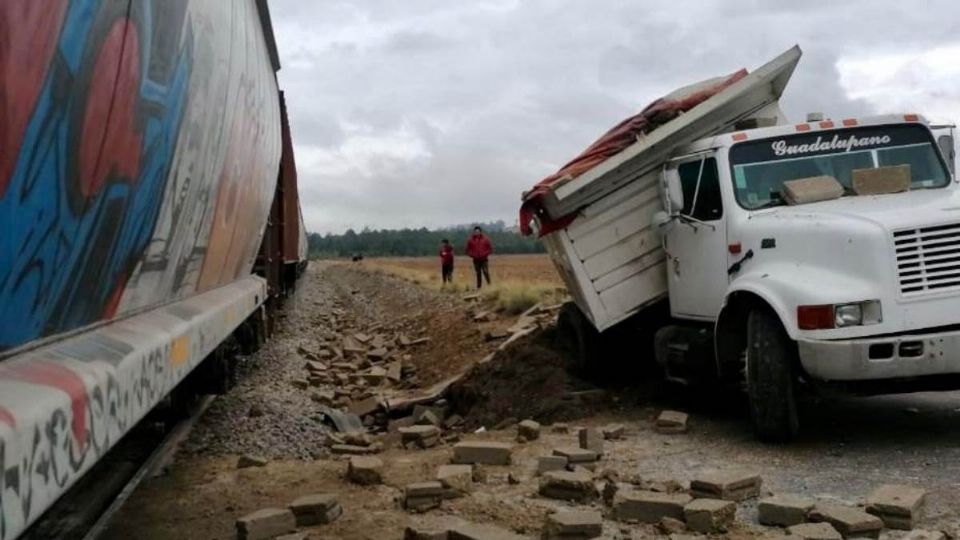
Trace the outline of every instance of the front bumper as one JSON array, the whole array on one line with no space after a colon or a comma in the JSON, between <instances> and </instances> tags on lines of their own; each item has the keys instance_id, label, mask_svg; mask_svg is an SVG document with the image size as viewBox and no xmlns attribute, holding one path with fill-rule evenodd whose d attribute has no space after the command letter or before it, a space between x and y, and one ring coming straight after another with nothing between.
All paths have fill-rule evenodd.
<instances>
[{"instance_id":1,"label":"front bumper","mask_svg":"<svg viewBox=\"0 0 960 540\"><path fill-rule=\"evenodd\" d=\"M919 377L944 374L960 374L960 329L946 332L844 340L799 340L798 346L801 365L810 377L824 381L860 381Z\"/></svg>"}]
</instances>

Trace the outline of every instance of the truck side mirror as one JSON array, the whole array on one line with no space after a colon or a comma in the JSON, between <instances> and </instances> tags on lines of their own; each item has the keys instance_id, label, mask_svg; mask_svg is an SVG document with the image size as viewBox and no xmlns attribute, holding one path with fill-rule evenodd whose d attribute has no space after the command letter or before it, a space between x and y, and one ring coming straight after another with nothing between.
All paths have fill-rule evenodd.
<instances>
[{"instance_id":1,"label":"truck side mirror","mask_svg":"<svg viewBox=\"0 0 960 540\"><path fill-rule=\"evenodd\" d=\"M664 209L668 214L672 216L680 214L684 204L683 195L679 172L675 169L664 169L661 178L661 192Z\"/></svg>"}]
</instances>

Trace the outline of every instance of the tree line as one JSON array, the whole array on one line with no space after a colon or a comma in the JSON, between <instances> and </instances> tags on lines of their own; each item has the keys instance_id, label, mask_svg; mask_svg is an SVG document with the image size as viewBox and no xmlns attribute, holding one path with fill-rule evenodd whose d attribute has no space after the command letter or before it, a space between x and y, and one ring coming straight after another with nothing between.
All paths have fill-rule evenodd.
<instances>
[{"instance_id":1,"label":"tree line","mask_svg":"<svg viewBox=\"0 0 960 540\"><path fill-rule=\"evenodd\" d=\"M474 225L470 224L431 230L426 228L412 229L389 229L375 230L366 228L359 232L350 229L342 234L326 234L308 233L309 250L311 258L330 258L349 257L359 253L366 257L397 256L432 256L438 253L441 240L445 238L451 242L457 254L463 254L465 245ZM496 222L479 224L493 244L495 253L506 254L543 253L545 249L541 243L533 237L523 237L514 229L507 228L502 220Z\"/></svg>"}]
</instances>

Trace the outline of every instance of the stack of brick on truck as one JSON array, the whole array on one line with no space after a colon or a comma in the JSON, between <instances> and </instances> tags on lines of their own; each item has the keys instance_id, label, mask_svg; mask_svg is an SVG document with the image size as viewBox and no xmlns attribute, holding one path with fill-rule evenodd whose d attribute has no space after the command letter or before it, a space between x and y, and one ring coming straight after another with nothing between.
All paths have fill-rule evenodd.
<instances>
[{"instance_id":1,"label":"stack of brick on truck","mask_svg":"<svg viewBox=\"0 0 960 540\"><path fill-rule=\"evenodd\" d=\"M954 180L952 127L933 129L921 115L907 114L832 120L811 115L805 123L789 124L780 110L779 98L802 53L795 47L760 68L682 89L614 128L571 163L524 195L521 224L538 231L574 300L561 311L559 326L574 356L589 369L599 360L596 350L614 334L652 335L652 352L670 380L745 387L756 434L764 440L785 441L799 433L797 396L803 391L831 388L862 394L960 388L960 193ZM635 340L633 350L643 357L643 347Z\"/></svg>"},{"instance_id":2,"label":"stack of brick on truck","mask_svg":"<svg viewBox=\"0 0 960 540\"><path fill-rule=\"evenodd\" d=\"M59 0L38 2L0 2L0 77L6 84L0 94L0 372L0 540L18 537L162 400L190 401L195 390L220 390L230 377L232 350L253 350L264 336L266 300L273 291L283 289L284 266L303 266L303 246L291 147L284 133L277 82L278 57L266 0ZM267 220L276 193L282 193L286 219ZM256 260L266 279L251 273Z\"/></svg>"}]
</instances>

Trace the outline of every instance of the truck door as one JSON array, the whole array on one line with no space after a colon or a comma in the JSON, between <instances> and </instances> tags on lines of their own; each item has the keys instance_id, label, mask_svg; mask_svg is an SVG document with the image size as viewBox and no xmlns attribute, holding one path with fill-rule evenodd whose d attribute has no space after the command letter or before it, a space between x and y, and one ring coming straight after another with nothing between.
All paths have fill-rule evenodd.
<instances>
[{"instance_id":1,"label":"truck door","mask_svg":"<svg viewBox=\"0 0 960 540\"><path fill-rule=\"evenodd\" d=\"M682 188L684 205L681 215L664 237L664 246L667 258L668 283L671 312L676 318L715 319L719 312L728 283L727 268L727 246L726 231L716 158L711 155L701 155L668 164L668 168L675 168L679 174Z\"/></svg>"}]
</instances>

